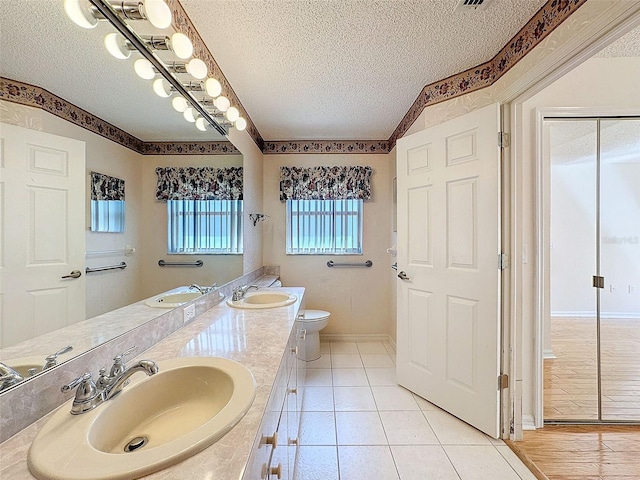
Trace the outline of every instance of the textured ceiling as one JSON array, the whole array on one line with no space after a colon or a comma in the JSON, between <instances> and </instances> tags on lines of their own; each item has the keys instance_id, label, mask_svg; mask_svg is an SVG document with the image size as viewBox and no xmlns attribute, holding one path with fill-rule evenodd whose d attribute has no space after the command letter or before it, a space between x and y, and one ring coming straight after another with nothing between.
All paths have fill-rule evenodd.
<instances>
[{"instance_id":1,"label":"textured ceiling","mask_svg":"<svg viewBox=\"0 0 640 480\"><path fill-rule=\"evenodd\" d=\"M453 12L458 0L297 0L293 1L201 0L181 0L184 8L265 140L387 140L424 86L491 59L543 4L544 0L493 0L484 11ZM101 38L112 29L104 22L91 31L78 28L63 15L62 0L0 0L0 76L40 86L145 141L209 141L221 139L211 132L200 133L171 108L170 102L153 95L150 84L133 74L132 60L119 61L106 54ZM602 55L617 56L626 51L625 42L604 51ZM638 33L628 35L638 44Z\"/></svg>"}]
</instances>

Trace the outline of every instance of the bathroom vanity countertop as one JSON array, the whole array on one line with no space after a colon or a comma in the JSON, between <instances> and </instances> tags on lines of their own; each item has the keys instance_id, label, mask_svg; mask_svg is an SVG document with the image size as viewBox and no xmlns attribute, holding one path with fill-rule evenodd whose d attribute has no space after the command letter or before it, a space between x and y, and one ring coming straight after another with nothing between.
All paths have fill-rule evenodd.
<instances>
[{"instance_id":1,"label":"bathroom vanity countertop","mask_svg":"<svg viewBox=\"0 0 640 480\"><path fill-rule=\"evenodd\" d=\"M234 428L210 447L178 464L145 477L154 480L181 480L187 478L225 480L237 480L241 479L257 434L268 399L304 294L304 288L294 287L277 288L299 297L295 303L287 307L259 310L236 309L228 306L223 302L202 314L189 324L175 332L137 357L158 361L179 357L216 356L236 360L250 369L256 381L256 397L249 411ZM26 428L0 445L0 477L15 480L30 480L34 478L27 468L27 453L30 445L39 430L49 419L51 413ZM70 401L59 408L70 409ZM91 370L96 373L100 366L92 366Z\"/></svg>"}]
</instances>

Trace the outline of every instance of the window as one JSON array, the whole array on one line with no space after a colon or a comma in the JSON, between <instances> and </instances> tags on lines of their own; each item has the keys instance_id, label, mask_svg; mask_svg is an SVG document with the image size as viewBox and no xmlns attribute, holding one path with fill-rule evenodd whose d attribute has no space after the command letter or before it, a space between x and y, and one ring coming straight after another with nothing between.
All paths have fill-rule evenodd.
<instances>
[{"instance_id":1,"label":"window","mask_svg":"<svg viewBox=\"0 0 640 480\"><path fill-rule=\"evenodd\" d=\"M167 200L168 222L168 254L242 254L243 247L242 232L243 200Z\"/></svg>"},{"instance_id":2,"label":"window","mask_svg":"<svg viewBox=\"0 0 640 480\"><path fill-rule=\"evenodd\" d=\"M362 216L363 200L357 199L347 199L343 200L286 200L287 216L287 231L286 254L362 254Z\"/></svg>"},{"instance_id":3,"label":"window","mask_svg":"<svg viewBox=\"0 0 640 480\"><path fill-rule=\"evenodd\" d=\"M125 200L91 200L91 231L96 232L112 232L119 233L124 231Z\"/></svg>"}]
</instances>

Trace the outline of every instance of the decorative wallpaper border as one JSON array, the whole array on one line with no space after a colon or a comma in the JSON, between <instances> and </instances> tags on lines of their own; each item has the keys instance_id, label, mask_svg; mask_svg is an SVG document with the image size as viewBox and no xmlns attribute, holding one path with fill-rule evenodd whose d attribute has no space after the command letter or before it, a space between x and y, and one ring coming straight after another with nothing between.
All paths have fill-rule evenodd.
<instances>
[{"instance_id":1,"label":"decorative wallpaper border","mask_svg":"<svg viewBox=\"0 0 640 480\"><path fill-rule=\"evenodd\" d=\"M328 140L324 141L312 140L305 140L301 141L276 141L274 142L266 141L262 150L264 154L280 154L303 153L307 154L316 153L337 153L356 154L354 153L381 154L388 153L390 150L386 141L370 141L348 140Z\"/></svg>"},{"instance_id":2,"label":"decorative wallpaper border","mask_svg":"<svg viewBox=\"0 0 640 480\"><path fill-rule=\"evenodd\" d=\"M489 61L460 73L425 86L388 140L328 140L264 141L224 75L178 0L166 0L172 11L176 30L186 34L193 40L195 55L207 63L209 70L222 84L224 94L240 111L247 121L247 132L264 154L348 153L388 153L393 149L398 138L404 135L426 107L491 86L574 12L588 0L548 0L517 34ZM42 109L142 154L164 154L197 155L236 154L241 153L229 142L144 142L90 113L39 87L0 77L0 99Z\"/></svg>"},{"instance_id":3,"label":"decorative wallpaper border","mask_svg":"<svg viewBox=\"0 0 640 480\"><path fill-rule=\"evenodd\" d=\"M141 154L146 155L158 154L163 155L175 154L184 155L234 155L240 153L230 141L210 142L144 142L113 125L40 87L9 79L0 76L0 99L28 106L42 109L63 119Z\"/></svg>"},{"instance_id":4,"label":"decorative wallpaper border","mask_svg":"<svg viewBox=\"0 0 640 480\"><path fill-rule=\"evenodd\" d=\"M487 87L493 84L545 38L557 27L588 0L548 0L541 8L513 38L489 61L460 73L425 86L388 140L390 150L394 147L397 139L403 136L426 107Z\"/></svg>"}]
</instances>

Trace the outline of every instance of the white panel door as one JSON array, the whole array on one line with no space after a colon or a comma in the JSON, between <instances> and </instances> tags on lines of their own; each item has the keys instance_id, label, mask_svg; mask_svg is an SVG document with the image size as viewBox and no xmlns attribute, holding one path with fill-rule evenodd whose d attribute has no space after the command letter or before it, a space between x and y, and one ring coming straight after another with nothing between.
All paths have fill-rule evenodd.
<instances>
[{"instance_id":1,"label":"white panel door","mask_svg":"<svg viewBox=\"0 0 640 480\"><path fill-rule=\"evenodd\" d=\"M398 251L397 366L398 383L493 437L499 437L499 408L500 336L498 255L500 251L500 190L498 133L499 129L499 105L495 104L398 140L397 148L398 218Z\"/></svg>"},{"instance_id":2,"label":"white panel door","mask_svg":"<svg viewBox=\"0 0 640 480\"><path fill-rule=\"evenodd\" d=\"M0 273L0 346L5 347L85 319L85 292L84 269L85 247L85 143L80 141L6 124L0 124ZM69 276L73 270L81 273L79 277Z\"/></svg>"}]
</instances>

